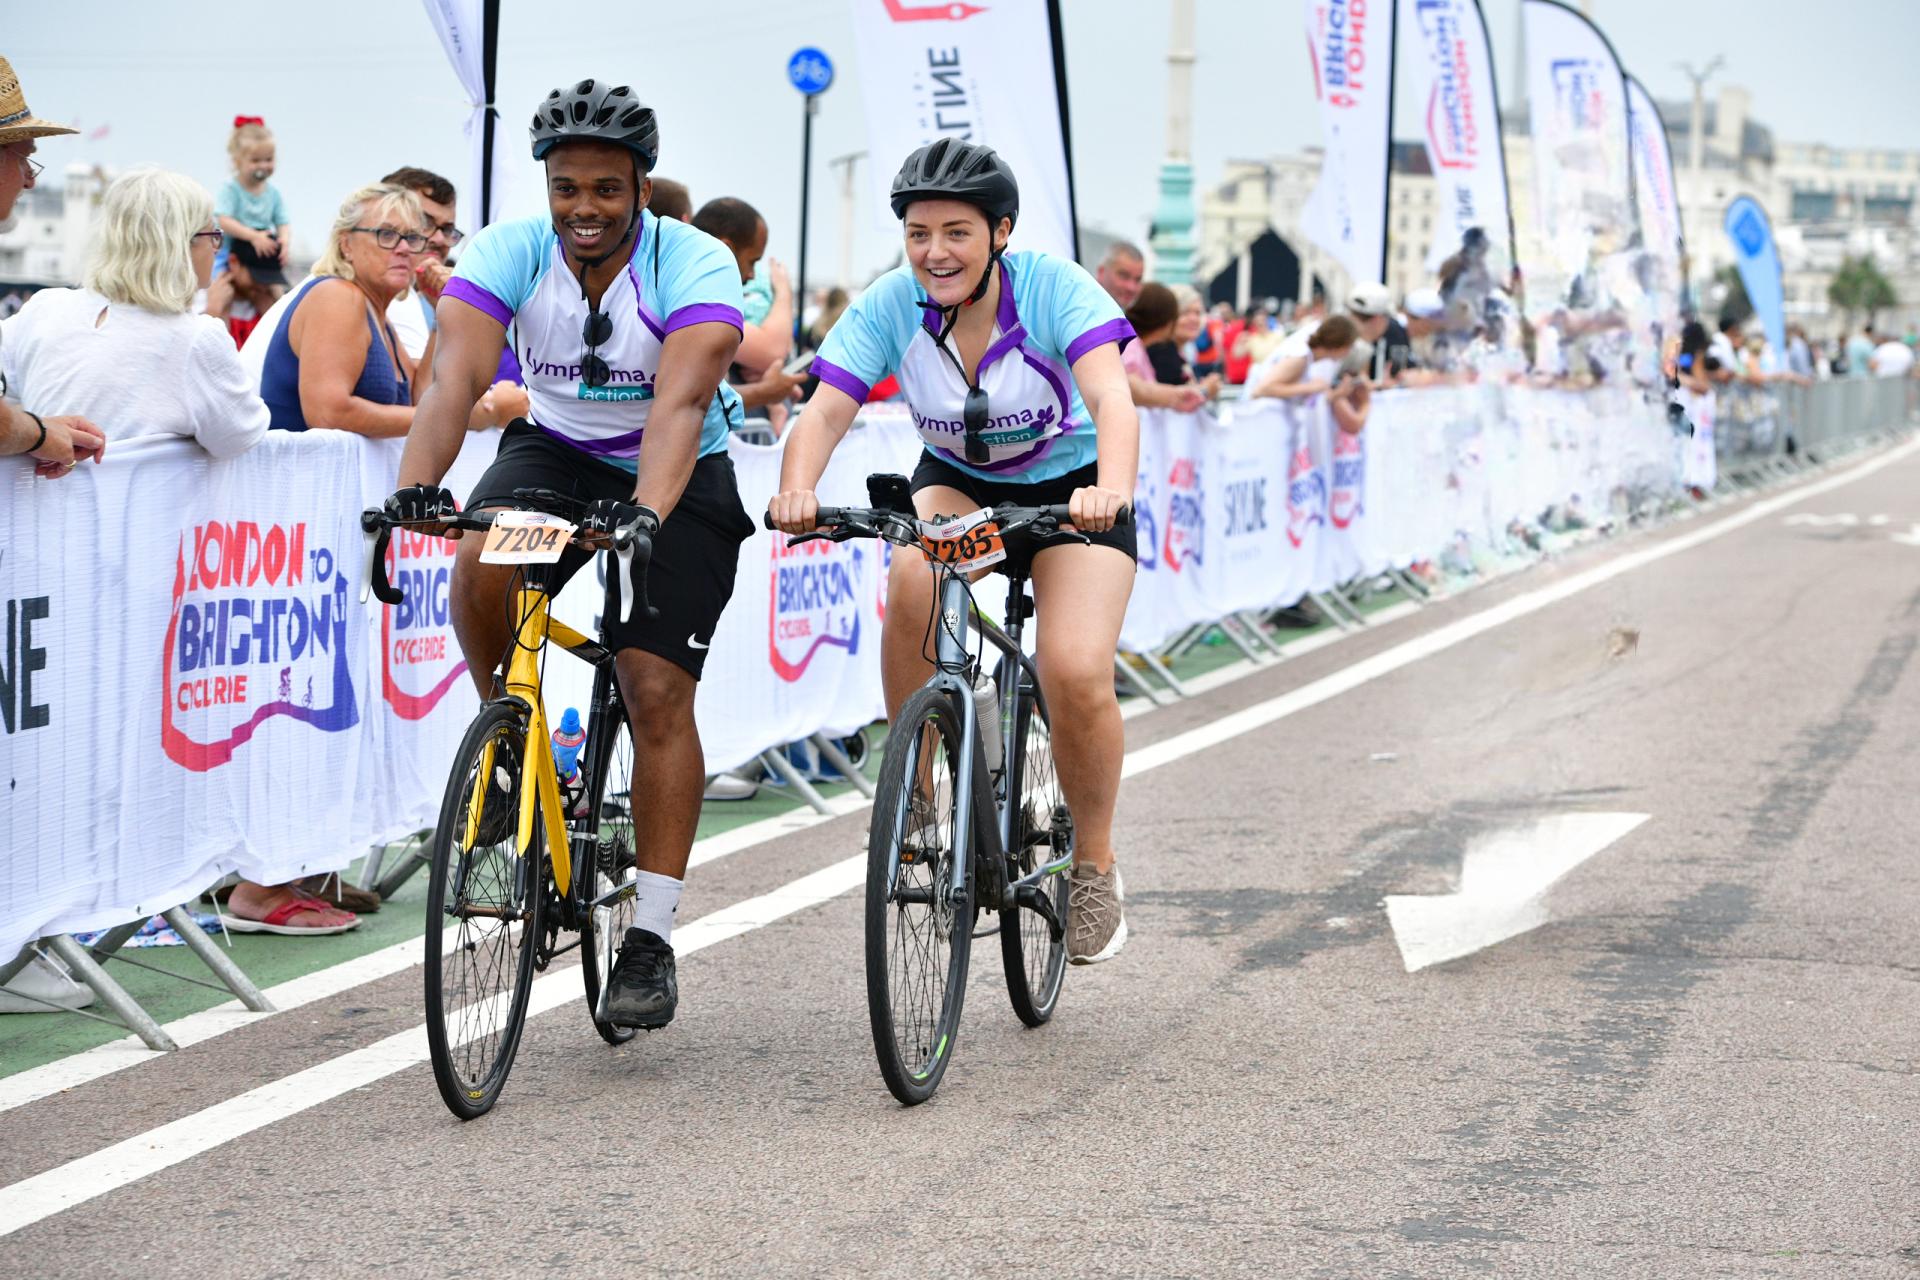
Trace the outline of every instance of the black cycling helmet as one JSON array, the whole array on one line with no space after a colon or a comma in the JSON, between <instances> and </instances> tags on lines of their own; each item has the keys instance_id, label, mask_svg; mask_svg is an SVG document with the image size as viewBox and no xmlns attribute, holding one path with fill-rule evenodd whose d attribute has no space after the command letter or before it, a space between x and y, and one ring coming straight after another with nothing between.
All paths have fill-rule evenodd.
<instances>
[{"instance_id":1,"label":"black cycling helmet","mask_svg":"<svg viewBox=\"0 0 1920 1280\"><path fill-rule=\"evenodd\" d=\"M892 183L890 201L895 216L903 219L909 203L923 199L953 199L979 207L989 220L990 229L997 227L1002 216L1017 222L1019 207L1018 185L1010 168L990 147L944 138L917 149L907 158Z\"/></svg>"},{"instance_id":2,"label":"black cycling helmet","mask_svg":"<svg viewBox=\"0 0 1920 1280\"><path fill-rule=\"evenodd\" d=\"M642 173L652 171L658 156L658 129L654 110L638 101L630 87L585 79L569 89L554 89L534 114L530 131L533 159L543 160L556 144L571 140L591 140L625 146L637 156Z\"/></svg>"}]
</instances>

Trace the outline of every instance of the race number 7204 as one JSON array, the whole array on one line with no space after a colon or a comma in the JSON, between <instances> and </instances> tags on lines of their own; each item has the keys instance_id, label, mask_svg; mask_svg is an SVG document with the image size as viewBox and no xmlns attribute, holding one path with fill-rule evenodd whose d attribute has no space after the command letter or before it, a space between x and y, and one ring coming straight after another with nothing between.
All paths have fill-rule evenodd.
<instances>
[{"instance_id":1,"label":"race number 7204","mask_svg":"<svg viewBox=\"0 0 1920 1280\"><path fill-rule=\"evenodd\" d=\"M570 522L547 513L502 511L496 516L491 526L480 558L485 563L520 564L552 563L559 560L577 527Z\"/></svg>"}]
</instances>

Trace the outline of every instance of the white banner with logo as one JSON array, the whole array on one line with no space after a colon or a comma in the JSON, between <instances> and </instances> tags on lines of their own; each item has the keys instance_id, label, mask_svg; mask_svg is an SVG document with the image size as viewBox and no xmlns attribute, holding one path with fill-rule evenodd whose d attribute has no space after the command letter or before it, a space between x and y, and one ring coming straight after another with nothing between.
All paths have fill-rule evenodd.
<instances>
[{"instance_id":1,"label":"white banner with logo","mask_svg":"<svg viewBox=\"0 0 1920 1280\"><path fill-rule=\"evenodd\" d=\"M1319 181L1302 210L1302 229L1344 267L1357 284L1385 280L1385 248L1395 10L1392 0L1301 0L1322 126L1325 152Z\"/></svg>"},{"instance_id":2,"label":"white banner with logo","mask_svg":"<svg viewBox=\"0 0 1920 1280\"><path fill-rule=\"evenodd\" d=\"M1491 49L1479 0L1410 0L1419 46L1407 61L1412 99L1422 110L1426 150L1438 188L1431 245L1425 263L1431 272L1460 249L1467 231L1480 228L1493 246L1507 246L1510 226L1506 174Z\"/></svg>"},{"instance_id":3,"label":"white banner with logo","mask_svg":"<svg viewBox=\"0 0 1920 1280\"><path fill-rule=\"evenodd\" d=\"M909 0L851 0L869 142L873 216L886 228L899 228L888 202L891 181L911 151L945 136L993 147L1011 166L1020 186L1019 245L1071 258L1076 257L1070 182L1055 67L1056 58L1047 0L997 0L987 5Z\"/></svg>"},{"instance_id":4,"label":"white banner with logo","mask_svg":"<svg viewBox=\"0 0 1920 1280\"><path fill-rule=\"evenodd\" d=\"M1528 265L1529 273L1549 285L1546 293L1533 296L1536 305L1563 295L1570 280L1587 273L1594 260L1626 248L1636 224L1631 185L1625 78L1605 35L1579 13L1553 0L1522 0L1534 183L1534 223L1546 262Z\"/></svg>"},{"instance_id":5,"label":"white banner with logo","mask_svg":"<svg viewBox=\"0 0 1920 1280\"><path fill-rule=\"evenodd\" d=\"M43 933L104 927L181 902L231 870L266 884L344 866L369 845L432 823L451 756L478 702L450 629L451 548L437 539L395 538L388 570L407 602L393 609L359 604L363 552L357 513L391 491L398 444L321 431L275 434L241 458L216 462L174 436L118 443L104 462L57 482L34 481L24 460L0 460L0 591L7 636L0 650L0 763L10 784L0 832L0 955ZM1591 525L1633 492L1712 483L1712 401L1691 407L1699 430L1682 457L1662 413L1627 394L1478 386L1381 393L1360 437L1339 433L1322 399L1235 405L1230 418L1143 412L1138 507L1140 568L1122 636L1125 648L1147 649L1232 611L1283 605L1345 580L1422 560L1475 562L1511 551L1516 526L1537 524L1550 509ZM761 530L742 548L732 602L715 633L695 707L709 772L818 732L847 734L882 715L879 657L890 547L870 541L799 546ZM867 474L910 472L922 446L899 408L878 406L845 438L820 486L829 505L864 505ZM778 483L779 448L735 444L731 450L745 507L757 518ZM549 715L589 706L590 667L556 651L545 668ZM596 629L604 579L583 569L555 606L577 628ZM463 493L493 454L493 434L472 438L448 482Z\"/></svg>"}]
</instances>

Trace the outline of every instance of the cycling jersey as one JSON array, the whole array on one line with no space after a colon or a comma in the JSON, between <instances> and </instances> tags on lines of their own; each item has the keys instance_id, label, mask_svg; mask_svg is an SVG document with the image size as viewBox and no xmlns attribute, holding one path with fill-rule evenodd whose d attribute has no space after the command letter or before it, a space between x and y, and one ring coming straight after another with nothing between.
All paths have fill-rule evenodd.
<instances>
[{"instance_id":1,"label":"cycling jersey","mask_svg":"<svg viewBox=\"0 0 1920 1280\"><path fill-rule=\"evenodd\" d=\"M611 337L595 349L612 374L604 386L590 387L581 378L584 324L589 311L577 274L570 270L551 222L540 216L497 223L480 230L462 254L443 295L462 300L509 326L509 345L519 361L528 395L530 420L540 430L578 450L634 473L658 373L663 342L669 333L692 324L718 321L742 328L740 273L734 255L718 241L688 224L642 212L642 224L630 258L603 295L599 309L613 320ZM730 420L739 421L742 413L738 393L723 383L705 413L699 456L725 452Z\"/></svg>"},{"instance_id":2,"label":"cycling jersey","mask_svg":"<svg viewBox=\"0 0 1920 1280\"><path fill-rule=\"evenodd\" d=\"M1095 346L1132 339L1134 332L1108 294L1077 264L1036 251L1008 253L1000 258L1000 293L994 335L975 375L989 397L990 420L982 436L989 448L989 461L977 467L966 462L962 408L969 385L935 340L943 319L906 264L881 277L845 311L826 336L811 371L822 380L864 403L873 384L896 372L921 438L941 461L982 478L1029 482L1053 479L1082 468L1096 458L1095 430L1071 374L1071 365Z\"/></svg>"}]
</instances>

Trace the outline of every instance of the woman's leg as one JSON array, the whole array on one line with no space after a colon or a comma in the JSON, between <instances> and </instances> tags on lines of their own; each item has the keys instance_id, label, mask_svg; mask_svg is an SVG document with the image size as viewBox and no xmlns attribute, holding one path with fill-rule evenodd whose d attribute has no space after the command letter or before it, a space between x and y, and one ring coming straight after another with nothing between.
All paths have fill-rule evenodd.
<instances>
[{"instance_id":1,"label":"woman's leg","mask_svg":"<svg viewBox=\"0 0 1920 1280\"><path fill-rule=\"evenodd\" d=\"M1123 724L1114 687L1114 657L1136 569L1134 560L1116 547L1097 545L1061 545L1038 552L1032 566L1038 626L1036 663L1053 725L1052 750L1058 777L1075 824L1075 863L1102 875L1113 866L1115 856L1112 829L1124 748Z\"/></svg>"}]
</instances>

